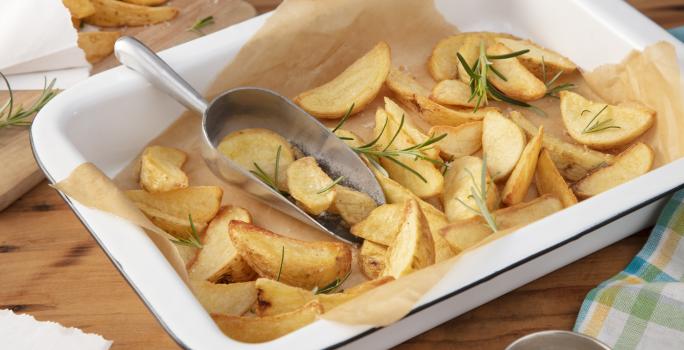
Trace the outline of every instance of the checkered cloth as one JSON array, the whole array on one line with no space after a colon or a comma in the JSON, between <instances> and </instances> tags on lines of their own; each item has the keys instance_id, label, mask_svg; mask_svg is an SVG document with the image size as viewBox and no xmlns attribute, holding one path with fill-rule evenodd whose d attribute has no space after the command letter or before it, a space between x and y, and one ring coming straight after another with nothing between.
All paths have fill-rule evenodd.
<instances>
[{"instance_id":1,"label":"checkered cloth","mask_svg":"<svg viewBox=\"0 0 684 350\"><path fill-rule=\"evenodd\" d=\"M574 330L599 339L616 350L629 349L684 349L684 189L674 194L664 209L646 244L625 270L599 285L588 294L582 305Z\"/></svg>"}]
</instances>

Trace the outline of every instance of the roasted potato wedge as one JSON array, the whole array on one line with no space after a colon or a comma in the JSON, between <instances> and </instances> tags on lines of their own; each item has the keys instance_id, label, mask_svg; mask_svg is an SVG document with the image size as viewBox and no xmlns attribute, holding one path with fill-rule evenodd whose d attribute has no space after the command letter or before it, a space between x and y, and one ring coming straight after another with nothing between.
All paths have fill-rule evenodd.
<instances>
[{"instance_id":1,"label":"roasted potato wedge","mask_svg":"<svg viewBox=\"0 0 684 350\"><path fill-rule=\"evenodd\" d=\"M527 225L563 209L562 203L556 198L547 194L539 197L529 202L521 203L505 208L497 210L492 213L498 229L503 230ZM478 216L468 219L455 221L444 227L440 232L451 246L452 250L457 253L465 250L473 246L492 233L491 227L487 226L482 217Z\"/></svg>"},{"instance_id":2,"label":"roasted potato wedge","mask_svg":"<svg viewBox=\"0 0 684 350\"><path fill-rule=\"evenodd\" d=\"M402 210L403 221L400 229L395 239L389 247L385 269L382 274L384 276L390 276L397 278L423 268L431 265L435 263L435 248L434 243L427 220L419 206L417 201L413 200L406 201Z\"/></svg>"},{"instance_id":3,"label":"roasted potato wedge","mask_svg":"<svg viewBox=\"0 0 684 350\"><path fill-rule=\"evenodd\" d=\"M580 143L599 150L609 149L628 144L648 130L655 123L655 111L634 103L615 106L591 101L576 93L568 91L563 91L559 94L561 101L560 105L563 122L570 136L575 140Z\"/></svg>"},{"instance_id":4,"label":"roasted potato wedge","mask_svg":"<svg viewBox=\"0 0 684 350\"><path fill-rule=\"evenodd\" d=\"M541 150L543 137L543 127L540 127L538 133L529 142L525 147L518 162L513 170L504 187L502 194L502 201L508 206L521 203L524 199L532 182L537 164L538 157Z\"/></svg>"},{"instance_id":5,"label":"roasted potato wedge","mask_svg":"<svg viewBox=\"0 0 684 350\"><path fill-rule=\"evenodd\" d=\"M393 242L402 224L402 217L403 205L399 204L386 204L378 207L371 211L368 217L356 224L352 226L350 232L355 235L369 241L387 246Z\"/></svg>"},{"instance_id":6,"label":"roasted potato wedge","mask_svg":"<svg viewBox=\"0 0 684 350\"><path fill-rule=\"evenodd\" d=\"M380 42L372 49L348 67L339 75L332 80L320 86L302 93L295 97L293 101L309 113L319 118L339 118L345 115L353 103L352 114L360 111L366 107L378 94L389 73L391 67L390 48L385 42Z\"/></svg>"},{"instance_id":7,"label":"roasted potato wedge","mask_svg":"<svg viewBox=\"0 0 684 350\"><path fill-rule=\"evenodd\" d=\"M471 99L471 91L469 85L459 80L449 79L451 80L443 80L435 85L430 95L430 98L440 104L447 105L467 107L475 107L475 99Z\"/></svg>"},{"instance_id":8,"label":"roasted potato wedge","mask_svg":"<svg viewBox=\"0 0 684 350\"><path fill-rule=\"evenodd\" d=\"M427 98L421 97L417 97L416 102L419 108L421 118L430 125L437 126L459 126L459 125L476 121L481 121L486 113L492 111L498 111L497 109L488 107L479 109L475 113L473 109L465 108L456 108L454 109L445 107Z\"/></svg>"},{"instance_id":9,"label":"roasted potato wedge","mask_svg":"<svg viewBox=\"0 0 684 350\"><path fill-rule=\"evenodd\" d=\"M384 245L378 244L368 240L365 240L362 244L359 254L359 264L362 272L368 279L376 279L381 275L385 268L388 247Z\"/></svg>"},{"instance_id":10,"label":"roasted potato wedge","mask_svg":"<svg viewBox=\"0 0 684 350\"><path fill-rule=\"evenodd\" d=\"M468 33L465 38L461 46L458 48L457 53L461 55L471 68L473 67L478 58L480 53L481 45L485 45L485 49L489 46L486 38L476 33ZM458 79L467 84L469 83L470 77L465 68L459 61L458 68Z\"/></svg>"},{"instance_id":11,"label":"roasted potato wedge","mask_svg":"<svg viewBox=\"0 0 684 350\"><path fill-rule=\"evenodd\" d=\"M487 158L487 166L489 173L495 181L505 179L512 171L519 160L525 146L525 135L519 127L513 122L498 112L491 111L486 114L483 123L482 143L483 153Z\"/></svg>"},{"instance_id":12,"label":"roasted potato wedge","mask_svg":"<svg viewBox=\"0 0 684 350\"><path fill-rule=\"evenodd\" d=\"M189 183L188 177L181 169L187 159L187 155L184 152L174 148L159 146L149 146L143 152L141 159L140 184L143 189L149 192L164 192L188 187Z\"/></svg>"},{"instance_id":13,"label":"roasted potato wedge","mask_svg":"<svg viewBox=\"0 0 684 350\"><path fill-rule=\"evenodd\" d=\"M308 289L326 286L337 279L341 279L347 274L351 267L351 250L349 246L338 242L307 242L282 236L248 223L233 220L229 223L230 238L240 254L251 267L262 277L274 279L280 274L280 281L290 285Z\"/></svg>"},{"instance_id":14,"label":"roasted potato wedge","mask_svg":"<svg viewBox=\"0 0 684 350\"><path fill-rule=\"evenodd\" d=\"M287 169L287 183L288 191L297 202L297 204L307 212L313 215L319 215L328 209L332 205L337 192L336 186L326 189L334 182L318 165L313 157L304 157L293 162Z\"/></svg>"},{"instance_id":15,"label":"roasted potato wedge","mask_svg":"<svg viewBox=\"0 0 684 350\"><path fill-rule=\"evenodd\" d=\"M250 309L257 299L257 290L253 281L248 282L225 284L215 284L210 282L197 280L191 280L190 285L193 292L199 301L208 313L228 315L242 315Z\"/></svg>"},{"instance_id":16,"label":"roasted potato wedge","mask_svg":"<svg viewBox=\"0 0 684 350\"><path fill-rule=\"evenodd\" d=\"M169 0L120 0L131 4L133 4L145 6L158 6L166 3Z\"/></svg>"},{"instance_id":17,"label":"roasted potato wedge","mask_svg":"<svg viewBox=\"0 0 684 350\"><path fill-rule=\"evenodd\" d=\"M394 67L392 67L385 82L388 88L400 98L407 101L415 100L415 96L422 96L426 97L430 95L430 91L415 80L416 79L407 72Z\"/></svg>"},{"instance_id":18,"label":"roasted potato wedge","mask_svg":"<svg viewBox=\"0 0 684 350\"><path fill-rule=\"evenodd\" d=\"M339 129L335 131L335 134L339 137L350 147L359 147L365 144L365 143L362 138L351 131L344 129Z\"/></svg>"},{"instance_id":19,"label":"roasted potato wedge","mask_svg":"<svg viewBox=\"0 0 684 350\"><path fill-rule=\"evenodd\" d=\"M445 174L445 187L442 196L442 202L445 209L446 216L449 221L453 221L466 219L479 215L470 208L478 208L473 194L473 190L479 193L481 186L481 174L483 170L483 163L480 158L469 156L465 156L456 159L452 162ZM496 186L493 182L488 174L486 174L486 201L488 209L493 210L497 208L498 204L498 192ZM464 206L463 202L469 206Z\"/></svg>"},{"instance_id":20,"label":"roasted potato wedge","mask_svg":"<svg viewBox=\"0 0 684 350\"><path fill-rule=\"evenodd\" d=\"M403 116L404 122L402 128L402 132L408 135L411 144L419 144L428 140L429 136L425 135L411 120L407 112L391 99L387 97L384 98L385 104L385 110L390 118L394 121L394 125L400 125ZM439 159L439 151L436 147L429 148L429 147L421 152L431 159Z\"/></svg>"},{"instance_id":21,"label":"roasted potato wedge","mask_svg":"<svg viewBox=\"0 0 684 350\"><path fill-rule=\"evenodd\" d=\"M279 189L286 189L286 170L295 159L294 149L285 138L270 130L261 128L249 128L236 131L229 134L224 137L217 148L221 153L241 166L251 172L261 173L262 171L271 179L277 182ZM278 159L278 175L275 174L276 164L276 159Z\"/></svg>"},{"instance_id":22,"label":"roasted potato wedge","mask_svg":"<svg viewBox=\"0 0 684 350\"><path fill-rule=\"evenodd\" d=\"M587 198L608 190L631 180L650 171L653 165L655 155L653 150L647 145L639 142L634 144L617 156L613 164L597 170L575 184L573 188L579 198Z\"/></svg>"},{"instance_id":23,"label":"roasted potato wedge","mask_svg":"<svg viewBox=\"0 0 684 350\"><path fill-rule=\"evenodd\" d=\"M547 149L542 149L538 159L535 180L536 187L539 194L550 194L559 199L565 208L576 204L578 201L576 197L556 167L551 158Z\"/></svg>"},{"instance_id":24,"label":"roasted potato wedge","mask_svg":"<svg viewBox=\"0 0 684 350\"><path fill-rule=\"evenodd\" d=\"M584 146L574 144L565 142L555 137L545 133L543 137L543 147L548 150L551 158L563 177L571 181L577 181L585 176L592 170L611 163L614 157L612 155L592 150ZM539 129L517 111L513 111L510 115L511 118L530 138L537 134Z\"/></svg>"},{"instance_id":25,"label":"roasted potato wedge","mask_svg":"<svg viewBox=\"0 0 684 350\"><path fill-rule=\"evenodd\" d=\"M62 0L63 4L69 11L73 18L81 19L89 16L94 14L96 10L91 0Z\"/></svg>"},{"instance_id":26,"label":"roasted potato wedge","mask_svg":"<svg viewBox=\"0 0 684 350\"><path fill-rule=\"evenodd\" d=\"M332 204L330 208L330 212L340 215L345 222L350 225L354 225L368 217L371 211L377 207L377 203L366 193L360 192L341 185L335 185L335 196Z\"/></svg>"},{"instance_id":27,"label":"roasted potato wedge","mask_svg":"<svg viewBox=\"0 0 684 350\"><path fill-rule=\"evenodd\" d=\"M322 307L316 299L293 311L272 316L258 317L249 317L214 314L211 315L218 326L226 335L235 340L250 343L258 343L273 340L292 332L313 322L323 311Z\"/></svg>"},{"instance_id":28,"label":"roasted potato wedge","mask_svg":"<svg viewBox=\"0 0 684 350\"><path fill-rule=\"evenodd\" d=\"M180 257L184 264L186 270L190 268L195 261L199 251L199 249L193 246L185 245L175 245Z\"/></svg>"},{"instance_id":29,"label":"roasted potato wedge","mask_svg":"<svg viewBox=\"0 0 684 350\"><path fill-rule=\"evenodd\" d=\"M492 74L488 76L489 82L502 92L508 96L515 99L525 101L532 101L537 100L545 96L547 89L546 85L526 68L519 60L510 59L492 59L492 67L502 74L507 79L505 80L496 74ZM507 55L514 51L499 42L487 49L487 55L494 56Z\"/></svg>"},{"instance_id":30,"label":"roasted potato wedge","mask_svg":"<svg viewBox=\"0 0 684 350\"><path fill-rule=\"evenodd\" d=\"M78 46L85 52L86 59L89 63L94 64L109 56L113 52L115 41L120 37L121 33L112 31L114 32L84 32L78 33Z\"/></svg>"},{"instance_id":31,"label":"roasted potato wedge","mask_svg":"<svg viewBox=\"0 0 684 350\"><path fill-rule=\"evenodd\" d=\"M128 198L156 225L170 234L180 238L187 238L191 236L191 229L189 215L191 215L195 227L198 233L204 230L209 222L215 217L219 210L223 191L219 186L192 186L182 189L157 193L150 193L143 190L130 190L125 192Z\"/></svg>"},{"instance_id":32,"label":"roasted potato wedge","mask_svg":"<svg viewBox=\"0 0 684 350\"><path fill-rule=\"evenodd\" d=\"M121 1L113 0L90 0L95 8L95 13L84 18L84 22L103 27L140 26L159 23L173 19L179 14L178 8L165 6L153 7L130 4Z\"/></svg>"},{"instance_id":33,"label":"roasted potato wedge","mask_svg":"<svg viewBox=\"0 0 684 350\"><path fill-rule=\"evenodd\" d=\"M446 134L447 136L438 142L436 144L440 151L443 158L448 159L455 159L461 157L470 155L478 151L482 145L482 137L483 123L479 121L462 124L456 127L450 126L433 126L429 133L433 135L439 135Z\"/></svg>"},{"instance_id":34,"label":"roasted potato wedge","mask_svg":"<svg viewBox=\"0 0 684 350\"><path fill-rule=\"evenodd\" d=\"M483 40L489 44L493 43L495 37L507 37L514 38L513 36L501 33L475 32L467 32L450 36L439 41L434 48L430 57L427 63L428 70L432 77L438 82L443 80L459 78L459 70L460 64L455 54L464 44L467 38L471 38L470 41L474 44L479 45L479 42Z\"/></svg>"},{"instance_id":35,"label":"roasted potato wedge","mask_svg":"<svg viewBox=\"0 0 684 350\"><path fill-rule=\"evenodd\" d=\"M224 206L210 223L203 238L203 248L200 250L196 260L189 270L189 278L196 280L205 280L211 282L218 282L227 283L249 281L256 278L256 274L237 251L230 238L229 231L229 223L234 220L250 223L252 222L249 212L242 208L233 206Z\"/></svg>"},{"instance_id":36,"label":"roasted potato wedge","mask_svg":"<svg viewBox=\"0 0 684 350\"><path fill-rule=\"evenodd\" d=\"M542 47L528 40L523 40L501 37L496 37L496 42L504 45L513 51L529 50L529 52L519 56L517 58L525 67L537 77L545 81L549 80L561 71L566 75L575 71L577 67L571 60L551 50Z\"/></svg>"}]
</instances>

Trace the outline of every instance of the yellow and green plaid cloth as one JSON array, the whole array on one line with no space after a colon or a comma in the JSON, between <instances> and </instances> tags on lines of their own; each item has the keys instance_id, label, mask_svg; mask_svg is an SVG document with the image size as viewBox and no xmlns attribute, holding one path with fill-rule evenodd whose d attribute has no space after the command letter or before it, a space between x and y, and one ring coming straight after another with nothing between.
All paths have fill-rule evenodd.
<instances>
[{"instance_id":1,"label":"yellow and green plaid cloth","mask_svg":"<svg viewBox=\"0 0 684 350\"><path fill-rule=\"evenodd\" d=\"M582 305L574 330L599 339L616 350L629 349L684 349L684 189L674 194L664 209L646 244L625 270L599 285L588 294Z\"/></svg>"}]
</instances>

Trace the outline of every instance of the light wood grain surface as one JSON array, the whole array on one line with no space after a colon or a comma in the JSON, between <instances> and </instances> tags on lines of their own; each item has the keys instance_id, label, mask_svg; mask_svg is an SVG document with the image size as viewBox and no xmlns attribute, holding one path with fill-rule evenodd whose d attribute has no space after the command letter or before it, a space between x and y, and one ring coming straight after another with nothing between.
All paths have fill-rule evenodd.
<instances>
[{"instance_id":1,"label":"light wood grain surface","mask_svg":"<svg viewBox=\"0 0 684 350\"><path fill-rule=\"evenodd\" d=\"M44 181L0 214L0 307L33 314L38 320L51 320L99 334L114 341L113 349L178 349L176 345L146 308L59 196ZM644 243L648 235L645 230L488 303L400 345L398 349L501 349L518 337L538 330L571 328L582 300L588 291L626 266ZM25 130L0 131L0 155L3 165L0 169L0 189L4 181L18 181L28 188L40 181L41 175L34 171L8 172L7 168L18 162L33 163ZM634 4L657 22L667 27L684 24L684 0L632 0ZM215 0L173 0L171 4L182 3L193 8L193 21L206 11ZM149 38L158 49L176 44L167 33L151 33ZM250 0L259 13L271 10L279 0ZM225 17L235 21L234 13L225 12ZM231 1L219 0L219 5ZM33 96L21 95L22 100ZM0 209L4 200L0 195Z\"/></svg>"}]
</instances>

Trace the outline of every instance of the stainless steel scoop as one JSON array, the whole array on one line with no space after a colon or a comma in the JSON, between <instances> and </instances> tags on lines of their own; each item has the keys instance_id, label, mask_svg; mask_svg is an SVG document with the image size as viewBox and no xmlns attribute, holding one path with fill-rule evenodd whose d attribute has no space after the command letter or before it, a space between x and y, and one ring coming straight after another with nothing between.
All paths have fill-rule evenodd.
<instances>
[{"instance_id":1,"label":"stainless steel scoop","mask_svg":"<svg viewBox=\"0 0 684 350\"><path fill-rule=\"evenodd\" d=\"M247 128L264 128L272 130L285 138L305 154L314 157L326 173L333 179L344 176L342 184L368 194L379 204L385 204L385 199L381 187L372 173L355 152L317 120L283 96L267 89L244 87L227 90L209 103L150 49L134 38L125 36L117 40L115 47L115 55L121 63L141 75L154 86L193 111L202 114L203 140L202 155L213 172L225 181L250 193L275 208L312 226L348 242L360 242L357 237L353 236L338 217L327 215L312 217L297 206L292 201L271 188L249 172L220 153L216 148L223 137L231 132Z\"/></svg>"}]
</instances>

